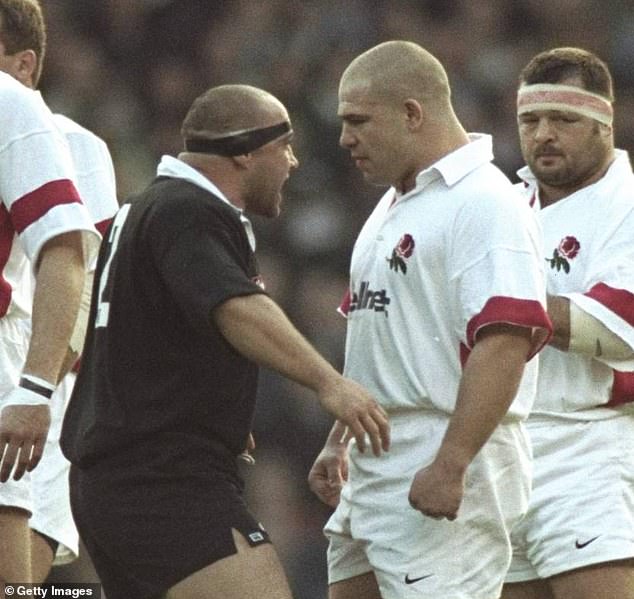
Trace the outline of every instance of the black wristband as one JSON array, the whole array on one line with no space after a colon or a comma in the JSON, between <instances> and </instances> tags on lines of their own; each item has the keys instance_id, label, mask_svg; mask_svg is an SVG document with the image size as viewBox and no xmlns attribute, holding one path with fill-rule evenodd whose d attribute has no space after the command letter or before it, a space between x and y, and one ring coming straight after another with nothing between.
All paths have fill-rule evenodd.
<instances>
[{"instance_id":1,"label":"black wristband","mask_svg":"<svg viewBox=\"0 0 634 599\"><path fill-rule=\"evenodd\" d=\"M53 390L38 384L22 376L19 381L19 386L25 389L29 390L38 394L48 399L52 398Z\"/></svg>"}]
</instances>

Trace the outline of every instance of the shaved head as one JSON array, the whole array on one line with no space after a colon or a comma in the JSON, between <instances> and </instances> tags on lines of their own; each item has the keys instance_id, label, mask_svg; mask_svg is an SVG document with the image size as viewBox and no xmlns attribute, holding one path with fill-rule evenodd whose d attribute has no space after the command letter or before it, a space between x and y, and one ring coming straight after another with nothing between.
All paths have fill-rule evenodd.
<instances>
[{"instance_id":1,"label":"shaved head","mask_svg":"<svg viewBox=\"0 0 634 599\"><path fill-rule=\"evenodd\" d=\"M182 125L181 132L183 138L206 138L210 139L219 138L241 132L270 126L289 120L286 109L280 101L269 93L261 89L246 85L233 84L215 87L205 92L194 101Z\"/></svg>"},{"instance_id":2,"label":"shaved head","mask_svg":"<svg viewBox=\"0 0 634 599\"><path fill-rule=\"evenodd\" d=\"M377 185L392 185L403 193L414 187L417 173L469 141L467 135L455 114L451 103L449 82L444 67L433 55L417 44L406 41L389 41L378 45L361 54L351 62L342 75L339 88L338 114L342 121L340 145L348 150L367 181Z\"/></svg>"},{"instance_id":3,"label":"shaved head","mask_svg":"<svg viewBox=\"0 0 634 599\"><path fill-rule=\"evenodd\" d=\"M447 75L441 63L430 53L415 43L404 41L390 41L378 45L358 56L348 67L342 76L340 89L345 87L363 89L366 94L383 102L395 101L400 102L408 98L413 98L428 105L449 106L450 89Z\"/></svg>"},{"instance_id":4,"label":"shaved head","mask_svg":"<svg viewBox=\"0 0 634 599\"><path fill-rule=\"evenodd\" d=\"M241 84L229 84L211 88L194 100L180 128L185 150L177 156L180 160L197 170L216 185L237 208L267 217L279 216L282 200L282 187L298 164L291 145L293 133L287 109L275 96L259 88Z\"/></svg>"}]
</instances>

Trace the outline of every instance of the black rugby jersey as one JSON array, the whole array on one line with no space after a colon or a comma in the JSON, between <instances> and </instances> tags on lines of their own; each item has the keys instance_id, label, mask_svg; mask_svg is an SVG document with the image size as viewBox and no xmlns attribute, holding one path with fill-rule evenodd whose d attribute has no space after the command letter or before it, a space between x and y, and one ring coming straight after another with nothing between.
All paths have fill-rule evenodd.
<instances>
[{"instance_id":1,"label":"black rugby jersey","mask_svg":"<svg viewBox=\"0 0 634 599\"><path fill-rule=\"evenodd\" d=\"M88 331L79 375L66 413L61 441L63 452L70 461L80 467L95 464L115 455L156 446L156 451L200 453L201 463L230 464L244 448L253 422L258 366L237 353L220 334L210 318L213 307L232 297L263 292L255 282L258 276L255 258L239 214L234 208L197 185L179 178L157 177L144 192L122 207L104 236L96 271Z\"/></svg>"}]
</instances>

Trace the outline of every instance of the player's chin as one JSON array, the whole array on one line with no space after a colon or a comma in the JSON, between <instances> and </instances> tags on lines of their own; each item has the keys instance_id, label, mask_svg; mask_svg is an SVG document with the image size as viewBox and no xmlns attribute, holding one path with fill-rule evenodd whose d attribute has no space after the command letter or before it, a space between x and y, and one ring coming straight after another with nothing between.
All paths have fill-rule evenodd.
<instances>
[{"instance_id":1,"label":"player's chin","mask_svg":"<svg viewBox=\"0 0 634 599\"><path fill-rule=\"evenodd\" d=\"M279 216L283 210L283 206L285 199L282 191L280 190L278 193L276 198L272 206L272 217L275 218Z\"/></svg>"},{"instance_id":2,"label":"player's chin","mask_svg":"<svg viewBox=\"0 0 634 599\"><path fill-rule=\"evenodd\" d=\"M281 192L264 195L263 194L257 198L257 202L250 202L247 206L248 211L252 214L266 218L277 218L281 212L281 206L283 202Z\"/></svg>"},{"instance_id":3,"label":"player's chin","mask_svg":"<svg viewBox=\"0 0 634 599\"><path fill-rule=\"evenodd\" d=\"M264 217L273 219L279 217L281 213L282 209L282 198L278 197L275 201L262 208L259 215Z\"/></svg>"},{"instance_id":4,"label":"player's chin","mask_svg":"<svg viewBox=\"0 0 634 599\"><path fill-rule=\"evenodd\" d=\"M372 185L381 186L389 185L389 177L382 175L375 171L366 169L361 171L365 181Z\"/></svg>"}]
</instances>

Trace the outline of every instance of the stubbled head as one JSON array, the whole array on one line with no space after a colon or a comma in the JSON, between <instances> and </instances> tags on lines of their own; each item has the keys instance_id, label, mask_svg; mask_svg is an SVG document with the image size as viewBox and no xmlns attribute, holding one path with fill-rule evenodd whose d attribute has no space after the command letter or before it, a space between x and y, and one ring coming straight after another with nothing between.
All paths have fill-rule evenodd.
<instances>
[{"instance_id":1,"label":"stubbled head","mask_svg":"<svg viewBox=\"0 0 634 599\"><path fill-rule=\"evenodd\" d=\"M375 46L354 59L343 73L340 83L338 113L342 120L340 144L347 149L368 182L379 185L392 185L404 192L413 187L417 172L435 160L449 134L458 126L451 105L448 77L441 63L430 53L416 44L405 41L390 41Z\"/></svg>"},{"instance_id":2,"label":"stubbled head","mask_svg":"<svg viewBox=\"0 0 634 599\"><path fill-rule=\"evenodd\" d=\"M280 211L282 200L281 190L291 171L299 165L291 146L293 132L287 110L277 98L262 89L242 84L229 84L209 89L194 101L184 120L181 130L186 149L183 155L187 162L198 168L217 184L221 181L231 190L231 199L239 206L255 214L268 217L276 217Z\"/></svg>"},{"instance_id":3,"label":"stubbled head","mask_svg":"<svg viewBox=\"0 0 634 599\"><path fill-rule=\"evenodd\" d=\"M386 103L400 103L406 99L413 98L438 109L450 103L450 88L448 78L443 66L433 55L420 46L412 42L396 40L382 43L366 51L353 60L343 73L340 84L340 95L351 89L363 90L367 96L377 102Z\"/></svg>"},{"instance_id":4,"label":"stubbled head","mask_svg":"<svg viewBox=\"0 0 634 599\"><path fill-rule=\"evenodd\" d=\"M237 84L230 84L211 88L197 98L192 104L184 120L181 130L183 139L194 138L206 138L211 139L224 137L241 132L262 128L290 120L286 108L276 97L262 89L247 85Z\"/></svg>"}]
</instances>

